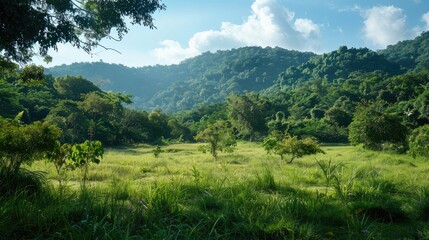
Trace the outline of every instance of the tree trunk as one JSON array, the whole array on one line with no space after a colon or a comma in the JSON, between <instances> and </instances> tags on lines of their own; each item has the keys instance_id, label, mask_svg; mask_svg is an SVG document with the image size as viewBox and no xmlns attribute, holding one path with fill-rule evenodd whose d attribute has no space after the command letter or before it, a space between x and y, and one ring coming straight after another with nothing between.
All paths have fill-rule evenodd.
<instances>
[{"instance_id":1,"label":"tree trunk","mask_svg":"<svg viewBox=\"0 0 429 240\"><path fill-rule=\"evenodd\" d=\"M296 156L294 155L291 156L293 157L289 158L291 159L287 161L288 164L292 163Z\"/></svg>"},{"instance_id":2,"label":"tree trunk","mask_svg":"<svg viewBox=\"0 0 429 240\"><path fill-rule=\"evenodd\" d=\"M218 149L217 145L217 141L216 143L212 143L211 146L211 152L214 159L215 160L217 160L217 147Z\"/></svg>"}]
</instances>

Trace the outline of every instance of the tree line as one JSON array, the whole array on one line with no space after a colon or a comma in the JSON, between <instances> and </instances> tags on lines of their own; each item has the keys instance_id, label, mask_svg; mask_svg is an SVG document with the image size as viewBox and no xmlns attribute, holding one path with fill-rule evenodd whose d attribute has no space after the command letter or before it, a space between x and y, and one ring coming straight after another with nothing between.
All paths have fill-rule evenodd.
<instances>
[{"instance_id":1,"label":"tree line","mask_svg":"<svg viewBox=\"0 0 429 240\"><path fill-rule=\"evenodd\" d=\"M10 121L26 126L34 126L42 123L48 126L53 126L62 133L57 138L61 144L80 144L87 140L99 141L108 146L136 143L163 144L169 141L185 141L192 142L196 140L216 142L220 149L227 149L234 144L235 139L264 142L268 151L282 156L284 151L278 148L288 144L305 146L294 140L310 139L306 142L311 144L311 139L327 143L350 143L371 149L404 152L409 151L421 155L422 151L412 148L419 145L414 142L425 142L426 127L429 122L429 71L410 68L388 60L384 56L370 50L341 47L336 51L312 58L307 62L297 67L292 66L283 71L271 85L262 92L251 92L236 93L232 90L223 102L208 104L203 103L189 110L168 114L159 109L148 112L127 107L132 101L132 97L128 94L103 91L93 83L80 76L53 77L44 73L44 69L33 65L29 65L21 69L9 60L2 58L0 67L0 103L1 117L8 120L3 121L2 128L7 128ZM219 139L213 138L209 135L218 135ZM26 128L17 127L18 132ZM222 138L229 144L223 145ZM215 150L205 149L215 154Z\"/></svg>"}]
</instances>

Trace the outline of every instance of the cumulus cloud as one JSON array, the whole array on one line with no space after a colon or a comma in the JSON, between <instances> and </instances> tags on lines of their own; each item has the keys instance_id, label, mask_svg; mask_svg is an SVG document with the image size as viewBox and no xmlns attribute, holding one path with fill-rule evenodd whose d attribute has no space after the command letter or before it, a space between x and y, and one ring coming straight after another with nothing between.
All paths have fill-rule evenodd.
<instances>
[{"instance_id":1,"label":"cumulus cloud","mask_svg":"<svg viewBox=\"0 0 429 240\"><path fill-rule=\"evenodd\" d=\"M426 25L424 29L424 31L429 31L429 12L425 13L422 17L422 20Z\"/></svg>"},{"instance_id":2,"label":"cumulus cloud","mask_svg":"<svg viewBox=\"0 0 429 240\"><path fill-rule=\"evenodd\" d=\"M246 46L260 46L265 47L269 46L273 47L277 46L285 48L303 51L316 51L320 50L321 36L320 26L309 19L295 18L295 13L280 5L274 0L255 0L251 7L251 15L241 24L235 24L228 22L223 22L219 30L211 30L195 33L184 48L180 43L172 40L166 40L161 43L161 47L154 49L152 52L159 61L165 64L177 63L186 58L194 56L206 51L211 51L222 50Z\"/></svg>"},{"instance_id":3,"label":"cumulus cloud","mask_svg":"<svg viewBox=\"0 0 429 240\"><path fill-rule=\"evenodd\" d=\"M312 20L306 19L297 19L294 24L296 30L302 34L306 39L319 39L320 37L320 27L316 24L311 21Z\"/></svg>"},{"instance_id":4,"label":"cumulus cloud","mask_svg":"<svg viewBox=\"0 0 429 240\"><path fill-rule=\"evenodd\" d=\"M402 9L392 6L378 6L372 8L365 11L363 15L365 19L364 22L364 38L369 42L376 47L384 48L388 45L396 43L407 38L406 17Z\"/></svg>"},{"instance_id":5,"label":"cumulus cloud","mask_svg":"<svg viewBox=\"0 0 429 240\"><path fill-rule=\"evenodd\" d=\"M161 44L162 47L154 49L153 52L159 61L159 62L167 64L171 64L176 63L177 59L183 59L196 54L196 53L195 49L191 49L191 48L186 49L182 48L178 42L171 40L164 40Z\"/></svg>"}]
</instances>

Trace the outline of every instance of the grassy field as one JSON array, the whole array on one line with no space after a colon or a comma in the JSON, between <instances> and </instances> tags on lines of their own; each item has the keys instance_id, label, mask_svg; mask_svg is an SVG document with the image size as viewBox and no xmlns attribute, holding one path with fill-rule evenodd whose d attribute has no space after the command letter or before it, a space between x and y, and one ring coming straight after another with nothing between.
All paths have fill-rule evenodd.
<instances>
[{"instance_id":1,"label":"grassy field","mask_svg":"<svg viewBox=\"0 0 429 240\"><path fill-rule=\"evenodd\" d=\"M429 163L424 159L414 159L408 156L368 151L349 146L323 146L325 153L297 159L291 164L281 161L279 157L267 155L259 143L238 143L236 153L222 154L216 162L210 155L197 152L198 144L176 144L163 147L164 152L156 159L152 153L153 147L144 145L117 149L108 149L100 165L92 165L89 171L89 181L85 190L80 187L80 175L78 171L68 173L66 188L59 192L54 168L41 161L33 164L31 170L46 172L47 179L51 187L45 187L44 193L26 197L16 196L0 199L0 238L39 239L429 239Z\"/></svg>"}]
</instances>

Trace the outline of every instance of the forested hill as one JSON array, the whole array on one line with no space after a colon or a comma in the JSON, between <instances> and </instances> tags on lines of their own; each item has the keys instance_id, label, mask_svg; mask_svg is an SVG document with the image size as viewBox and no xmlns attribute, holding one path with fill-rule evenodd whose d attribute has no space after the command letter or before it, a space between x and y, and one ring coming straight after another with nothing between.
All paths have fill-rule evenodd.
<instances>
[{"instance_id":1,"label":"forested hill","mask_svg":"<svg viewBox=\"0 0 429 240\"><path fill-rule=\"evenodd\" d=\"M429 69L429 31L422 34L418 37L413 40L408 40L400 42L395 45L389 46L384 50L378 52L385 56L390 61L395 62L408 69L411 69L419 71Z\"/></svg>"},{"instance_id":2,"label":"forested hill","mask_svg":"<svg viewBox=\"0 0 429 240\"><path fill-rule=\"evenodd\" d=\"M389 61L382 55L379 54L366 48L362 48L358 49L354 48L349 49L344 45L337 50L311 59L307 62L297 67L293 66L281 73L276 83L281 88L302 84L312 79L323 79L329 83L342 82L354 74L368 73L376 71L379 73L390 75L390 76L399 74L407 71L397 63Z\"/></svg>"},{"instance_id":3,"label":"forested hill","mask_svg":"<svg viewBox=\"0 0 429 240\"><path fill-rule=\"evenodd\" d=\"M50 68L46 71L54 76L73 75L81 75L105 90L124 92L134 95L134 107L142 109L151 110L155 108L159 108L167 112L175 112L191 108L199 104L207 104L219 102L223 102L230 93L256 92L265 92L272 96L278 95L283 88L293 87L314 80L323 80L323 84L342 84L349 80L371 75L380 78L385 78L411 71L420 71L429 68L429 31L414 39L404 41L377 52L364 48L357 49L344 46L332 52L321 55L286 50L278 47L274 48L248 47L212 53L207 52L201 55L184 61L177 65L144 67L140 68L129 68L122 65L108 64L100 62L94 63L78 63Z\"/></svg>"},{"instance_id":4,"label":"forested hill","mask_svg":"<svg viewBox=\"0 0 429 240\"><path fill-rule=\"evenodd\" d=\"M80 75L85 78L91 81L102 89L118 92L124 92L129 93L136 97L134 101L141 102L148 102L151 97L157 92L165 89L173 83L181 79L189 77L188 71L179 65L163 66L154 66L139 68L131 68L123 65L103 63L104 62L96 62L92 63L74 63L70 65L62 65L46 69L46 73L55 76L62 76L69 75L76 76ZM140 106L141 108L145 106Z\"/></svg>"},{"instance_id":5,"label":"forested hill","mask_svg":"<svg viewBox=\"0 0 429 240\"><path fill-rule=\"evenodd\" d=\"M245 47L241 48L213 53L208 52L201 55L184 61L177 65L144 67L140 68L129 68L121 65L98 62L94 63L77 63L49 68L46 72L54 76L75 75L81 75L99 86L104 90L109 90L130 93L135 96L134 102L137 108L150 109L157 107L170 112L191 108L199 103L210 103L222 101L232 92L239 93L246 91L260 91L272 85L279 73L291 66L298 66L306 62L316 54L310 53L305 53L277 48Z\"/></svg>"}]
</instances>

